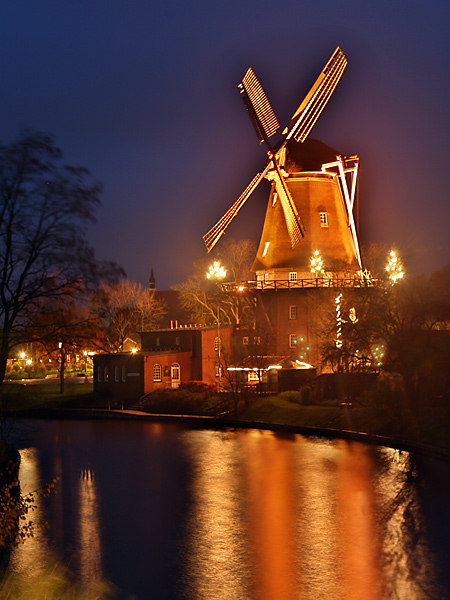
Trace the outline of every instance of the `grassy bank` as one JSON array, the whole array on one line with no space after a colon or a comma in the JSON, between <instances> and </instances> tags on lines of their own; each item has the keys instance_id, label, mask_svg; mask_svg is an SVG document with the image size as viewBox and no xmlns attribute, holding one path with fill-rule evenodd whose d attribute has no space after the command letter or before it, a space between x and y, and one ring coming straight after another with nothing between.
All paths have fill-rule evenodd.
<instances>
[{"instance_id":1,"label":"grassy bank","mask_svg":"<svg viewBox=\"0 0 450 600\"><path fill-rule=\"evenodd\" d=\"M269 396L257 400L240 412L239 418L243 420L252 420L290 425L349 430L364 433L395 438L399 440L428 445L440 450L450 453L450 407L443 405L437 405L430 407L424 407L414 413L409 411L387 410L382 402L377 406L365 406L356 404L350 407L342 406L338 401L327 406L301 406L277 396Z\"/></svg>"},{"instance_id":2,"label":"grassy bank","mask_svg":"<svg viewBox=\"0 0 450 600\"><path fill-rule=\"evenodd\" d=\"M74 383L66 382L64 393L60 394L60 382L55 380L50 383L34 384L5 382L2 386L0 393L2 398L3 410L7 412L44 408L51 408L65 406L69 407L77 403L90 405L93 399L93 383Z\"/></svg>"},{"instance_id":3,"label":"grassy bank","mask_svg":"<svg viewBox=\"0 0 450 600\"><path fill-rule=\"evenodd\" d=\"M219 415L228 414L234 419L303 427L311 427L352 431L394 438L403 441L428 445L450 454L450 403L444 400L430 402L413 412L393 398L386 395L373 396L369 399L353 402L352 406L343 406L339 400L302 405L302 399L298 392L287 392L277 395L248 398L245 403L240 402L237 416L231 409L233 405L231 398L214 396L207 393L194 393L181 390L164 390L163 394L152 394L140 402L125 403L123 407L137 409L151 413L186 415ZM17 411L44 408L122 408L122 402L109 403L105 398L94 396L92 383L66 383L64 394L60 394L58 382L39 385L7 384L2 391L4 411Z\"/></svg>"}]
</instances>

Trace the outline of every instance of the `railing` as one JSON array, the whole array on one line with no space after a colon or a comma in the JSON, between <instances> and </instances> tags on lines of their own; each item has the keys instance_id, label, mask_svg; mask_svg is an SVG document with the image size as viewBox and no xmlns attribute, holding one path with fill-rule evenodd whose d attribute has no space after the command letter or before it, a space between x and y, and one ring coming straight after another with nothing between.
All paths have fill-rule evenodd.
<instances>
[{"instance_id":1,"label":"railing","mask_svg":"<svg viewBox=\"0 0 450 600\"><path fill-rule=\"evenodd\" d=\"M266 281L262 280L237 283L231 282L218 284L223 291L230 292L236 292L270 290L285 290L300 289L323 288L348 288L375 287L381 285L381 280L372 278L350 278L328 277L311 278L299 279L295 281L283 280L270 280Z\"/></svg>"}]
</instances>

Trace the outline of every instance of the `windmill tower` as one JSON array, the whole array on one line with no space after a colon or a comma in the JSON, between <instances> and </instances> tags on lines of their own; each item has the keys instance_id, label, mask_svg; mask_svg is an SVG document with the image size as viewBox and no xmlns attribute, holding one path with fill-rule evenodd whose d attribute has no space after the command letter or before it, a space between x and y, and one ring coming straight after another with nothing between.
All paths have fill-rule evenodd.
<instances>
[{"instance_id":1,"label":"windmill tower","mask_svg":"<svg viewBox=\"0 0 450 600\"><path fill-rule=\"evenodd\" d=\"M266 320L276 337L273 355L288 356L317 365L319 359L318 340L316 332L317 312L313 307L325 290L336 287L336 297L342 298L341 289L348 286L360 285L363 274L355 219L358 160L358 156L344 157L323 143L307 137L333 93L347 65L347 59L339 46L333 53L310 90L283 131L281 140L273 145L270 140L279 128L278 121L264 92L253 71L249 69L238 87L260 143L264 143L267 150L267 161L262 171L258 173L228 211L204 237L208 253L216 245L233 219L264 177L272 183L262 232L253 268L256 274L256 282L246 282L245 288L258 294L261 320ZM319 254L324 268L319 275L311 272L311 260L315 253Z\"/></svg>"},{"instance_id":2,"label":"windmill tower","mask_svg":"<svg viewBox=\"0 0 450 600\"><path fill-rule=\"evenodd\" d=\"M312 87L296 111L278 143L271 146L270 139L279 128L278 121L264 92L253 71L249 69L238 87L260 143L266 144L268 158L264 169L256 175L235 203L204 237L208 252L214 247L240 209L264 177L272 182L262 233L254 267L259 282L304 280L311 278L310 261L314 252L319 251L327 268L336 277L352 277L361 271L361 261L354 215L358 162L358 157L344 158L327 146L307 137L337 85L348 62L339 46L332 55Z\"/></svg>"}]
</instances>

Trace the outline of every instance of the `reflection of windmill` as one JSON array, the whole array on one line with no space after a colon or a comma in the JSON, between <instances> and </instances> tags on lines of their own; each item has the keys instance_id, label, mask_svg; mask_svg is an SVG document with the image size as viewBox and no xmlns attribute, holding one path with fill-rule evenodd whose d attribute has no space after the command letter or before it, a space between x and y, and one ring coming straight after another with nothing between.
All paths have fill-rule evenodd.
<instances>
[{"instance_id":1,"label":"reflection of windmill","mask_svg":"<svg viewBox=\"0 0 450 600\"><path fill-rule=\"evenodd\" d=\"M232 220L263 178L267 178L273 182L260 243L254 267L257 273L272 271L274 278L280 278L283 271L295 269L305 272L309 271L309 261L314 250L319 249L326 264L339 263L342 269L353 272L362 269L353 212L359 158L344 159L330 148L312 139L305 140L332 94L347 64L346 57L338 46L284 131L282 140L273 147L268 139L278 130L279 124L263 90L252 70L248 70L239 86L242 97L260 142L266 143L268 161L263 171L257 174L234 204L220 220L204 237L208 252L214 247Z\"/></svg>"}]
</instances>

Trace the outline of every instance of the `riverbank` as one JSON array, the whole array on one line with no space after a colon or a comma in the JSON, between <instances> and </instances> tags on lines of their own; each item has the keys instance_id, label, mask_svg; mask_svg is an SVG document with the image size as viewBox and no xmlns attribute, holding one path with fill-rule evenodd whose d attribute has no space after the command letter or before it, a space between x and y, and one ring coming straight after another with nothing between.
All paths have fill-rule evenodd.
<instances>
[{"instance_id":1,"label":"riverbank","mask_svg":"<svg viewBox=\"0 0 450 600\"><path fill-rule=\"evenodd\" d=\"M322 404L304 405L299 403L298 393L284 393L274 396L257 396L240 405L238 413L221 410L216 398L177 393L177 389L158 399L140 401L125 405L119 402L113 403L95 396L90 382L67 383L65 394L60 395L57 386L20 386L16 384L4 397L4 413L8 416L42 418L67 418L138 419L176 422L181 420L205 427L249 427L312 435L358 439L404 449L418 448L450 457L450 410L445 401L435 401L414 414L395 404L382 399L378 402L368 404L331 401Z\"/></svg>"},{"instance_id":2,"label":"riverbank","mask_svg":"<svg viewBox=\"0 0 450 600\"><path fill-rule=\"evenodd\" d=\"M305 436L322 437L355 441L382 446L386 446L405 451L418 451L432 457L450 461L450 450L415 441L342 428L340 429L310 425L290 424L265 421L249 420L230 416L220 417L196 415L182 415L158 413L150 413L137 410L118 409L80 408L53 408L49 409L26 410L16 414L19 418L48 419L110 420L135 420L162 423L181 423L204 429L257 429L277 432L288 435L300 434Z\"/></svg>"}]
</instances>

